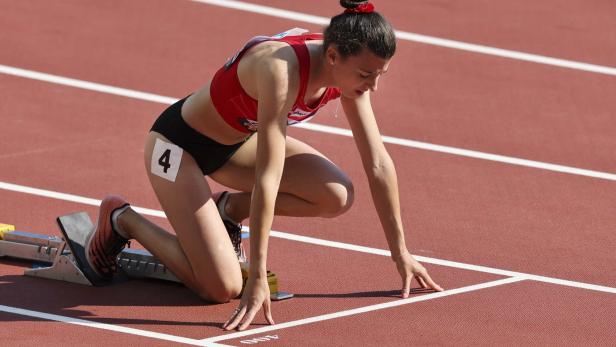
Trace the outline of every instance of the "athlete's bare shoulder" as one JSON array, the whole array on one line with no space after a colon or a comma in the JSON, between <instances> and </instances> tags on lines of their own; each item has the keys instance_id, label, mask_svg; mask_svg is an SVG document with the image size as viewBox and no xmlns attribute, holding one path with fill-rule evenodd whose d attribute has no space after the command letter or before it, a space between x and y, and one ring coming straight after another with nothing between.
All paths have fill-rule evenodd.
<instances>
[{"instance_id":1,"label":"athlete's bare shoulder","mask_svg":"<svg viewBox=\"0 0 616 347\"><path fill-rule=\"evenodd\" d=\"M250 48L244 55L239 63L237 72L240 83L248 95L257 100L259 96L257 82L259 75L267 74L281 82L288 85L290 89L296 89L299 85L300 80L299 71L299 62L296 54L291 46L283 42L271 41L267 41Z\"/></svg>"}]
</instances>

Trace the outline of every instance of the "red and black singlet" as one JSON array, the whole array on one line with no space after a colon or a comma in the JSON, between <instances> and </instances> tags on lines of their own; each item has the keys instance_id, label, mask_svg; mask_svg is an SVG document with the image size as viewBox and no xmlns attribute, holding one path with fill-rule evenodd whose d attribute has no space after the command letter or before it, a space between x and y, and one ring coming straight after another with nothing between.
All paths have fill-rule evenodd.
<instances>
[{"instance_id":1,"label":"red and black singlet","mask_svg":"<svg viewBox=\"0 0 616 347\"><path fill-rule=\"evenodd\" d=\"M308 49L305 43L306 41L322 39L322 34L308 34L305 30L296 28L273 36L257 36L248 41L244 47L221 68L216 73L211 83L210 90L210 95L213 103L218 112L229 125L238 130L245 133L255 132L258 128L257 112L258 106L258 101L249 96L242 87L238 78L237 69L240 60L246 51L257 44L267 41L276 41L288 43L294 50L299 60L300 86L298 94L292 109L287 116L287 124L291 125L308 120L323 106L329 101L338 98L341 91L337 88L328 87L314 106L305 105L304 99L310 72L310 58Z\"/></svg>"}]
</instances>

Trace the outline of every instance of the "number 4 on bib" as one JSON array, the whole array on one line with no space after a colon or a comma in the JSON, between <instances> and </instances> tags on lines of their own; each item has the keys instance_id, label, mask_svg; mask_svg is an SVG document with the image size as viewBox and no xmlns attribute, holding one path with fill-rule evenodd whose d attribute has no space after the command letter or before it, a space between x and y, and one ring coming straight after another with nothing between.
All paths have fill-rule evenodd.
<instances>
[{"instance_id":1,"label":"number 4 on bib","mask_svg":"<svg viewBox=\"0 0 616 347\"><path fill-rule=\"evenodd\" d=\"M166 149L158 161L159 165L164 168L163 169L164 173L166 174L168 170L171 166L170 161L171 151L170 149Z\"/></svg>"},{"instance_id":2,"label":"number 4 on bib","mask_svg":"<svg viewBox=\"0 0 616 347\"><path fill-rule=\"evenodd\" d=\"M151 160L151 172L156 175L166 179L174 183L179 169L179 168L183 151L180 147L172 143L169 143L157 138L153 150Z\"/></svg>"}]
</instances>

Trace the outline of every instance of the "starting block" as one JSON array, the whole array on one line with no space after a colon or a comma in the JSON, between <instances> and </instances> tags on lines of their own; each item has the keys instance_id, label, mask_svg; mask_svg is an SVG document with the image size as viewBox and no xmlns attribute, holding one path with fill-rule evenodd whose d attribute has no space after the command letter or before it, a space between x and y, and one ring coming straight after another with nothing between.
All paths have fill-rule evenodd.
<instances>
[{"instance_id":1,"label":"starting block","mask_svg":"<svg viewBox=\"0 0 616 347\"><path fill-rule=\"evenodd\" d=\"M24 275L64 281L86 285L100 286L134 278L147 278L181 283L173 273L169 270L148 251L126 248L117 257L119 271L111 282L101 278L88 264L85 253L85 243L90 233L94 232L94 226L86 212L79 212L56 218L63 237L51 236L20 231L16 231L12 225L0 224L0 257L9 257L34 262L33 268L24 270ZM278 281L275 274L268 270L268 280L271 300L277 301L292 298L294 294L278 291ZM241 266L244 285L248 276L248 264L242 261Z\"/></svg>"}]
</instances>

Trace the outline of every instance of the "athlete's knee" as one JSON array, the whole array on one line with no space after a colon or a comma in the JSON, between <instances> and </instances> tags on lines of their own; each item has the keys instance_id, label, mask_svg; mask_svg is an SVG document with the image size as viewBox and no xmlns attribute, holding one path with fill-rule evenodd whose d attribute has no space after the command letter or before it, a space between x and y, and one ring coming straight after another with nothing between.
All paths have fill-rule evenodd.
<instances>
[{"instance_id":1,"label":"athlete's knee","mask_svg":"<svg viewBox=\"0 0 616 347\"><path fill-rule=\"evenodd\" d=\"M242 290L242 282L241 277L239 280L234 278L222 278L217 281L205 281L199 284L197 290L197 294L203 299L210 302L219 303L226 303L235 298L238 297Z\"/></svg>"},{"instance_id":2,"label":"athlete's knee","mask_svg":"<svg viewBox=\"0 0 616 347\"><path fill-rule=\"evenodd\" d=\"M323 204L322 217L336 217L348 211L352 205L354 200L354 187L350 179L346 179L338 182L331 183L327 183L328 199Z\"/></svg>"},{"instance_id":3,"label":"athlete's knee","mask_svg":"<svg viewBox=\"0 0 616 347\"><path fill-rule=\"evenodd\" d=\"M241 290L240 286L239 290L231 289L220 289L213 292L209 291L205 293L200 293L200 296L205 300L210 302L217 303L221 304L226 303L239 296Z\"/></svg>"}]
</instances>

